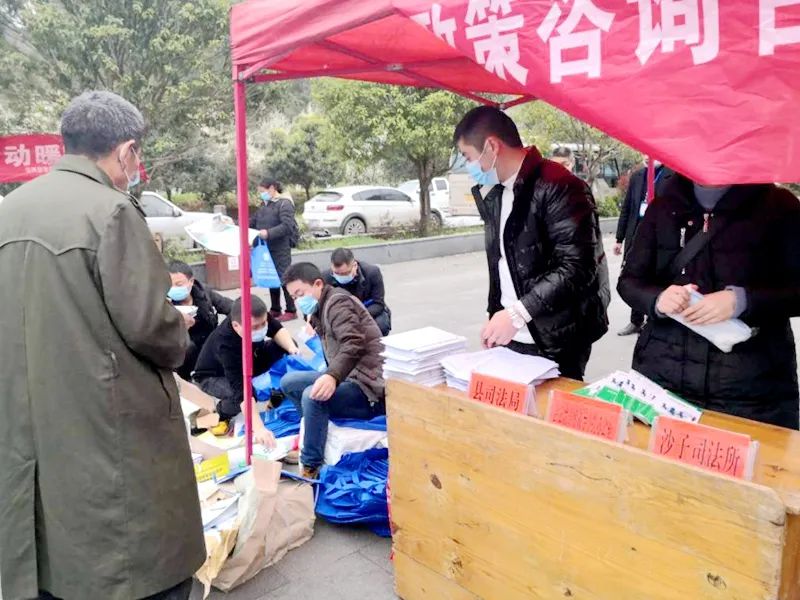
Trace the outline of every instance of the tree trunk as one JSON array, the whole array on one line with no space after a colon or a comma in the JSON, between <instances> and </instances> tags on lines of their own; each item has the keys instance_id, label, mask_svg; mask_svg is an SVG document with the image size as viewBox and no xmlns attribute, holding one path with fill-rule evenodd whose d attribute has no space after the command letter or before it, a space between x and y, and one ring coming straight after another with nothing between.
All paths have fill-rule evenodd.
<instances>
[{"instance_id":1,"label":"tree trunk","mask_svg":"<svg viewBox=\"0 0 800 600\"><path fill-rule=\"evenodd\" d=\"M171 203L172 201L172 188L167 186L166 188L166 192L167 198Z\"/></svg>"},{"instance_id":2,"label":"tree trunk","mask_svg":"<svg viewBox=\"0 0 800 600\"><path fill-rule=\"evenodd\" d=\"M310 193L310 185L305 185L303 186L305 193L306 197L305 198L305 202L308 202L310 199L311 198Z\"/></svg>"},{"instance_id":3,"label":"tree trunk","mask_svg":"<svg viewBox=\"0 0 800 600\"><path fill-rule=\"evenodd\" d=\"M420 213L419 232L422 237L426 237L428 235L431 213L431 206L429 188L431 184L433 176L433 170L427 160L417 162L417 170L420 187L419 200Z\"/></svg>"}]
</instances>

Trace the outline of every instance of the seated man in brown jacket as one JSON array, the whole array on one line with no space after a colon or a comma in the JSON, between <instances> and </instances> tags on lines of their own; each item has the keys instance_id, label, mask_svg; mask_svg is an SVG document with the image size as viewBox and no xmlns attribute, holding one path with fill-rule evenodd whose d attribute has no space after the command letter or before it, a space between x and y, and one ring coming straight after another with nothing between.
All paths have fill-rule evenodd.
<instances>
[{"instance_id":1,"label":"seated man in brown jacket","mask_svg":"<svg viewBox=\"0 0 800 600\"><path fill-rule=\"evenodd\" d=\"M385 406L381 333L372 317L359 300L347 292L325 283L319 269L311 263L298 263L290 267L284 275L283 282L300 309L320 336L328 364L327 372L295 372L287 374L281 381L281 388L286 397L292 400L304 418L304 442L301 455L304 476L315 479L323 462L329 418L369 419L385 413Z\"/></svg>"}]
</instances>

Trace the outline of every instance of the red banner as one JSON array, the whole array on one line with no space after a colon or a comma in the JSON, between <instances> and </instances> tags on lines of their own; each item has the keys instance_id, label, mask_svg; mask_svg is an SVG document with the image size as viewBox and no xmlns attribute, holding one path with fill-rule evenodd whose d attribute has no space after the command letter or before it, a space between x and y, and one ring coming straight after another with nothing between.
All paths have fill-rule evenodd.
<instances>
[{"instance_id":1,"label":"red banner","mask_svg":"<svg viewBox=\"0 0 800 600\"><path fill-rule=\"evenodd\" d=\"M26 182L50 171L53 165L63 156L64 152L62 137L57 134L22 134L9 136L0 136L0 183L17 183ZM143 163L140 163L139 171L142 183L146 183L150 180Z\"/></svg>"},{"instance_id":2,"label":"red banner","mask_svg":"<svg viewBox=\"0 0 800 600\"><path fill-rule=\"evenodd\" d=\"M0 183L11 183L26 182L50 171L51 167L63 156L64 150L61 136L56 134L20 134L22 135L0 136Z\"/></svg>"}]
</instances>

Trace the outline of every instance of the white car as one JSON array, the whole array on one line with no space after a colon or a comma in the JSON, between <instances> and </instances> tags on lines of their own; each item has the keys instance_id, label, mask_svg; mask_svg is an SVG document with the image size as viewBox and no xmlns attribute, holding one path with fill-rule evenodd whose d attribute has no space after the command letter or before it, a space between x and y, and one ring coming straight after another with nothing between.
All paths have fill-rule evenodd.
<instances>
[{"instance_id":1,"label":"white car","mask_svg":"<svg viewBox=\"0 0 800 600\"><path fill-rule=\"evenodd\" d=\"M330 189L319 193L304 204L303 218L309 230L315 232L340 233L344 235L355 235L397 227L402 228L414 227L419 221L420 209L418 200L396 188L376 186L352 186ZM444 216L440 210L432 211L431 220L436 227L442 227Z\"/></svg>"},{"instance_id":2,"label":"white car","mask_svg":"<svg viewBox=\"0 0 800 600\"><path fill-rule=\"evenodd\" d=\"M203 219L209 219L213 217L213 213L185 211L155 192L146 191L141 194L140 203L145 213L147 224L153 234L159 233L162 239L179 238L187 238L185 227Z\"/></svg>"},{"instance_id":3,"label":"white car","mask_svg":"<svg viewBox=\"0 0 800 600\"><path fill-rule=\"evenodd\" d=\"M450 195L450 188L448 179L443 177L435 177L429 186L429 191L432 213L438 213L443 219L451 216ZM409 195L414 199L419 200L420 188L419 180L409 180L398 186L398 189Z\"/></svg>"}]
</instances>

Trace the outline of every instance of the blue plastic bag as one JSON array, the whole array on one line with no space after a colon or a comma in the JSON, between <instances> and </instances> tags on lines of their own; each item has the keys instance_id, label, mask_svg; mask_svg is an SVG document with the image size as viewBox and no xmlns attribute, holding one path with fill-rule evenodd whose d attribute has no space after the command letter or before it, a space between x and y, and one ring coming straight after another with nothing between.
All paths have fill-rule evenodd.
<instances>
[{"instance_id":1,"label":"blue plastic bag","mask_svg":"<svg viewBox=\"0 0 800 600\"><path fill-rule=\"evenodd\" d=\"M257 400L265 401L270 400L271 390L280 390L280 383L283 376L290 372L299 371L316 371L316 369L303 358L298 356L288 355L275 362L268 372L253 378L252 383Z\"/></svg>"},{"instance_id":2,"label":"blue plastic bag","mask_svg":"<svg viewBox=\"0 0 800 600\"><path fill-rule=\"evenodd\" d=\"M320 337L317 335L314 336L306 340L305 344L313 354L313 358L308 361L311 366L318 371L322 372L327 368L327 364L322 343Z\"/></svg>"},{"instance_id":3,"label":"blue plastic bag","mask_svg":"<svg viewBox=\"0 0 800 600\"><path fill-rule=\"evenodd\" d=\"M316 513L330 522L342 524L360 524L368 526L373 532L384 537L390 537L390 533L386 487L389 473L388 449L372 449L365 452L346 454L336 466L324 466L320 473L320 484L316 508Z\"/></svg>"},{"instance_id":4,"label":"blue plastic bag","mask_svg":"<svg viewBox=\"0 0 800 600\"><path fill-rule=\"evenodd\" d=\"M251 252L251 274L253 282L257 287L275 289L281 287L281 280L268 248L267 242L259 237L256 240L256 245Z\"/></svg>"}]
</instances>

